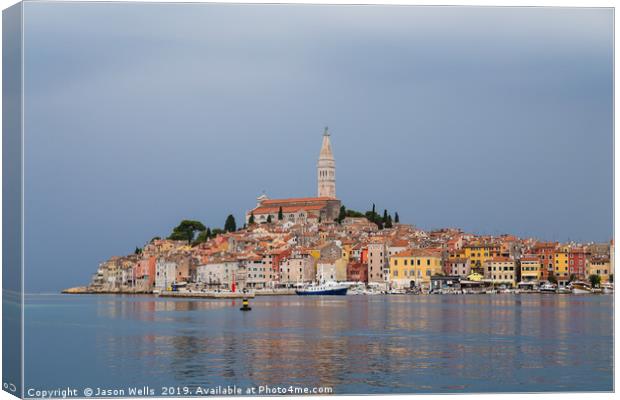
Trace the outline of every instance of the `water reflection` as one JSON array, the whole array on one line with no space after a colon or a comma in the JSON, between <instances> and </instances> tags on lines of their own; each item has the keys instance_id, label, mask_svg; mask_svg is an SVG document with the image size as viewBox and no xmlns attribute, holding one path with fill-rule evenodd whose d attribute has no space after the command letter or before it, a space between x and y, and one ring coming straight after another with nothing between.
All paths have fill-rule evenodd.
<instances>
[{"instance_id":1,"label":"water reflection","mask_svg":"<svg viewBox=\"0 0 620 400\"><path fill-rule=\"evenodd\" d=\"M26 340L49 349L47 358L26 364L27 372L42 384L65 384L72 376L89 377L101 383L136 385L273 385L333 386L337 393L392 392L542 391L549 390L612 390L612 298L608 296L497 295L493 296L350 296L338 298L276 297L253 299L251 313L238 312L239 301L162 299L146 296L83 296L75 309L62 306L76 299L58 296L45 299L52 307L36 308L39 298L30 300L27 310L27 326L44 327L47 334L31 333ZM66 347L62 341L80 335L86 368L68 362L61 355ZM59 371L57 375L44 374L50 368ZM35 358L27 352L27 360Z\"/></svg>"}]
</instances>

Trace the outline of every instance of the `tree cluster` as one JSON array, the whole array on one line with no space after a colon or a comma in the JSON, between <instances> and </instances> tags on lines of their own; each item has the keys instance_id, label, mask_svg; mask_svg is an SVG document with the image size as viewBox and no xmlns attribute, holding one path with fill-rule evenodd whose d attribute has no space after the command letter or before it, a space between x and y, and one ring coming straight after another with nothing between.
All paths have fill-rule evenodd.
<instances>
[{"instance_id":1,"label":"tree cluster","mask_svg":"<svg viewBox=\"0 0 620 400\"><path fill-rule=\"evenodd\" d=\"M234 217L231 213L226 219L224 225L224 229L206 227L202 222L195 220L183 220L175 228L174 227L172 233L166 238L170 240L183 240L194 246L205 242L210 239L227 232L233 232L237 230L236 222ZM151 241L152 242L160 238L155 236ZM136 252L139 250L136 247Z\"/></svg>"}]
</instances>

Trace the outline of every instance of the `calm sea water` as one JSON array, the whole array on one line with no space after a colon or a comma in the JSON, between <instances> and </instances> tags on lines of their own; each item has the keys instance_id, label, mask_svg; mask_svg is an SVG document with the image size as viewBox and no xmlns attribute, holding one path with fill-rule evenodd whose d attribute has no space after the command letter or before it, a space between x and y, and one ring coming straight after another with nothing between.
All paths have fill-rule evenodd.
<instances>
[{"instance_id":1,"label":"calm sea water","mask_svg":"<svg viewBox=\"0 0 620 400\"><path fill-rule=\"evenodd\" d=\"M163 299L147 296L81 295L30 295L26 301L26 320L25 387L39 389L68 386L82 390L86 387L120 388L149 385L160 395L162 386L211 387L233 385L244 387L264 385L276 386L331 387L336 394L373 393L563 391L613 391L613 296L532 295L427 296L262 297L251 300L252 312L239 312L240 301Z\"/></svg>"}]
</instances>

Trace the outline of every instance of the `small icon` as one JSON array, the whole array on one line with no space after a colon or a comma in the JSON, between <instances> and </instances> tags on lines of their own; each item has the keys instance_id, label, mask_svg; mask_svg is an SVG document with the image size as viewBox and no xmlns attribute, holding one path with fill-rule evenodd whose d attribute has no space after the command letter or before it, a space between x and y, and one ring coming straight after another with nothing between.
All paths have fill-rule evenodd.
<instances>
[{"instance_id":1,"label":"small icon","mask_svg":"<svg viewBox=\"0 0 620 400\"><path fill-rule=\"evenodd\" d=\"M15 392L16 390L16 386L12 383L8 383L4 382L3 384L3 388L12 392Z\"/></svg>"},{"instance_id":2,"label":"small icon","mask_svg":"<svg viewBox=\"0 0 620 400\"><path fill-rule=\"evenodd\" d=\"M90 388L85 388L83 392L86 397L91 397L93 394L93 390Z\"/></svg>"}]
</instances>

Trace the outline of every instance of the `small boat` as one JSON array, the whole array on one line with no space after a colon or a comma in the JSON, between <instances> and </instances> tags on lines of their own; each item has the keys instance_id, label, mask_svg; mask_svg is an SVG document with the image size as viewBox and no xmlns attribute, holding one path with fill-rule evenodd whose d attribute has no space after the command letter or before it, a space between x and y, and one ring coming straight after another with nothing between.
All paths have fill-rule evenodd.
<instances>
[{"instance_id":1,"label":"small boat","mask_svg":"<svg viewBox=\"0 0 620 400\"><path fill-rule=\"evenodd\" d=\"M556 293L556 289L557 289L556 285L553 284L549 282L546 282L542 284L539 289L540 293Z\"/></svg>"},{"instance_id":2,"label":"small boat","mask_svg":"<svg viewBox=\"0 0 620 400\"><path fill-rule=\"evenodd\" d=\"M580 281L572 281L570 285L572 293L575 294L587 294L592 293L592 289L590 285L588 283Z\"/></svg>"},{"instance_id":3,"label":"small boat","mask_svg":"<svg viewBox=\"0 0 620 400\"><path fill-rule=\"evenodd\" d=\"M557 289L557 293L560 294L568 294L572 293L571 289L567 287L560 287Z\"/></svg>"},{"instance_id":4,"label":"small boat","mask_svg":"<svg viewBox=\"0 0 620 400\"><path fill-rule=\"evenodd\" d=\"M327 282L319 285L313 285L303 288L295 290L297 295L347 295L348 285L340 284L333 282Z\"/></svg>"},{"instance_id":5,"label":"small boat","mask_svg":"<svg viewBox=\"0 0 620 400\"><path fill-rule=\"evenodd\" d=\"M605 294L613 294L614 292L614 287L613 283L605 283L601 285L602 287L602 292Z\"/></svg>"}]
</instances>

